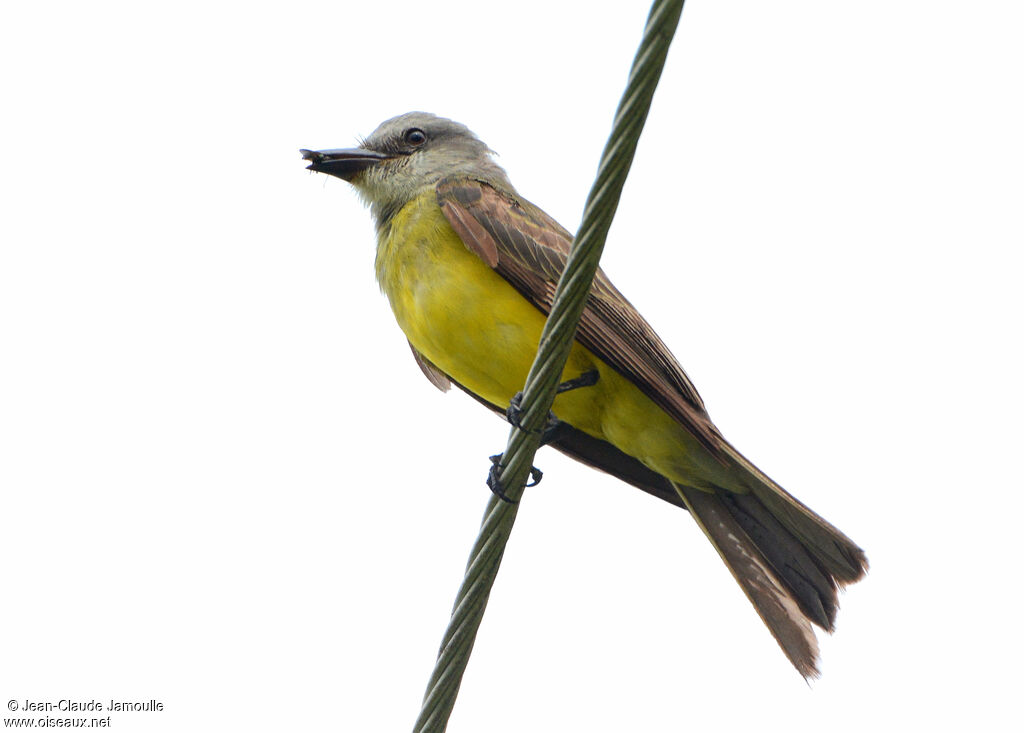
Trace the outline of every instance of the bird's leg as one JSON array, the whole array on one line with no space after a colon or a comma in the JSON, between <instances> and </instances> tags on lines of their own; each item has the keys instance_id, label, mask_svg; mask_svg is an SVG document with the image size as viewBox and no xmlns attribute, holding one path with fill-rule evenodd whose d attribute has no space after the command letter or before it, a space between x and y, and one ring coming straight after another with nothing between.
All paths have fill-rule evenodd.
<instances>
[{"instance_id":1,"label":"bird's leg","mask_svg":"<svg viewBox=\"0 0 1024 733\"><path fill-rule=\"evenodd\" d=\"M583 373L578 377L566 381L560 384L556 388L556 394L558 394L576 389L581 387L592 386L598 382L599 377L599 373L596 369Z\"/></svg>"},{"instance_id":2,"label":"bird's leg","mask_svg":"<svg viewBox=\"0 0 1024 733\"><path fill-rule=\"evenodd\" d=\"M487 484L491 491L501 499L509 503L516 503L505 495L504 488L499 479L499 467L503 454L498 454L490 457L492 466L488 473ZM599 377L597 370L591 370L573 379L568 380L556 386L556 395L579 388L596 384ZM557 439L566 424L558 419L553 413L549 411L547 423L541 432L540 447ZM513 425L521 429L522 405L523 393L520 391L514 395L506 412L507 420ZM532 482L525 485L529 487L537 485L543 477L543 472L535 467L531 467L530 474Z\"/></svg>"},{"instance_id":3,"label":"bird's leg","mask_svg":"<svg viewBox=\"0 0 1024 733\"><path fill-rule=\"evenodd\" d=\"M556 395L583 387L592 386L598 382L599 374L597 370L592 370L582 374L578 377L560 383L556 388ZM540 446L548 444L557 438L564 425L553 413L549 411L546 425L541 432ZM513 425L521 429L522 405L523 392L519 391L514 395L506 412L507 419Z\"/></svg>"}]
</instances>

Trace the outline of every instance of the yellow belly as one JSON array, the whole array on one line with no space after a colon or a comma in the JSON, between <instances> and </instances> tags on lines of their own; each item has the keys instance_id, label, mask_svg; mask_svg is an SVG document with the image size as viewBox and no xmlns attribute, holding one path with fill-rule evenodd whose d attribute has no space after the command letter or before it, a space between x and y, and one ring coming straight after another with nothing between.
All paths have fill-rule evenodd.
<instances>
[{"instance_id":1,"label":"yellow belly","mask_svg":"<svg viewBox=\"0 0 1024 733\"><path fill-rule=\"evenodd\" d=\"M413 347L458 383L498 407L505 408L514 394L521 390L537 350L545 316L465 246L444 217L431 190L413 200L396 215L389 230L378 242L376 266L378 280L392 307L398 323ZM634 385L579 343L574 344L561 379L566 380L595 369L599 375L598 384L557 395L552 411L560 419L598 439L608 441L660 473L681 482L692 482L699 469L692 462L694 439Z\"/></svg>"}]
</instances>

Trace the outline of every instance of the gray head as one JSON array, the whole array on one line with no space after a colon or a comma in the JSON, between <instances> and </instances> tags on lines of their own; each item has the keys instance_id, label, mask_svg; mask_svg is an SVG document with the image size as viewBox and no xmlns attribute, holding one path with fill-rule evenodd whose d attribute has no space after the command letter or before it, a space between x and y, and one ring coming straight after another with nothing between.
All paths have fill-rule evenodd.
<instances>
[{"instance_id":1,"label":"gray head","mask_svg":"<svg viewBox=\"0 0 1024 733\"><path fill-rule=\"evenodd\" d=\"M462 124L424 112L410 112L383 122L357 149L314 151L302 150L303 158L311 161L309 169L342 178L355 186L362 197L370 206L378 225L382 226L405 204L426 188L449 176L465 176L479 178L508 189L512 188L504 171L492 159L493 152L467 128Z\"/></svg>"}]
</instances>

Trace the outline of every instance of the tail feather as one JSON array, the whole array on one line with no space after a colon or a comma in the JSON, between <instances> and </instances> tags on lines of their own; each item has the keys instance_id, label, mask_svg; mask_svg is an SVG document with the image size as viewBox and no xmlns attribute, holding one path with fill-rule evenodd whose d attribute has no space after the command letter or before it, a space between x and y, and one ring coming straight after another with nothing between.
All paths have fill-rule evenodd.
<instances>
[{"instance_id":1,"label":"tail feather","mask_svg":"<svg viewBox=\"0 0 1024 733\"><path fill-rule=\"evenodd\" d=\"M718 496L731 515L739 524L747 536L768 562L775 573L793 592L801 608L812 622L829 631L833 630L838 607L836 600L836 582L818 560L752 495L743 495L721 492Z\"/></svg>"},{"instance_id":2,"label":"tail feather","mask_svg":"<svg viewBox=\"0 0 1024 733\"><path fill-rule=\"evenodd\" d=\"M746 476L742 482L765 509L795 537L820 564L840 588L863 578L868 566L866 555L860 547L840 531L782 488L730 444L722 438L720 446L729 458L735 462L739 474Z\"/></svg>"},{"instance_id":3,"label":"tail feather","mask_svg":"<svg viewBox=\"0 0 1024 733\"><path fill-rule=\"evenodd\" d=\"M691 513L722 558L789 660L804 677L817 677L818 646L808 615L797 595L772 569L772 564L748 535L721 496L678 484L677 489Z\"/></svg>"},{"instance_id":4,"label":"tail feather","mask_svg":"<svg viewBox=\"0 0 1024 733\"><path fill-rule=\"evenodd\" d=\"M731 445L723 440L722 447L737 464L740 472L746 474L746 479L743 483L749 487L751 493L769 513L783 525L816 559L840 587L861 580L869 566L864 551L840 531L778 485Z\"/></svg>"},{"instance_id":5,"label":"tail feather","mask_svg":"<svg viewBox=\"0 0 1024 733\"><path fill-rule=\"evenodd\" d=\"M815 556L827 572L831 574L840 587L860 580L866 572L868 564L865 552L841 532L769 479L766 483L757 482L752 488L752 495Z\"/></svg>"},{"instance_id":6,"label":"tail feather","mask_svg":"<svg viewBox=\"0 0 1024 733\"><path fill-rule=\"evenodd\" d=\"M832 632L838 608L837 588L860 579L868 569L864 551L838 530L782 489L740 456L752 475L750 493L736 493L722 489L710 492L676 484L676 489L792 663L804 677L817 676L817 646L810 623Z\"/></svg>"}]
</instances>

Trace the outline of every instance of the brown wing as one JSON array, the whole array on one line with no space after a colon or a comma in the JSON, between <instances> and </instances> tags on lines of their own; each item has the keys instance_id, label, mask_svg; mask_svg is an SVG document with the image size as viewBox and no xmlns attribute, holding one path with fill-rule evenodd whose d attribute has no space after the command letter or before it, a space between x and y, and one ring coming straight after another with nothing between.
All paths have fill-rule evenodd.
<instances>
[{"instance_id":1,"label":"brown wing","mask_svg":"<svg viewBox=\"0 0 1024 733\"><path fill-rule=\"evenodd\" d=\"M550 313L556 283L565 266L572 239L571 235L542 210L511 192L501 191L482 181L460 178L443 180L437 187L438 202L447 219L466 245L544 314ZM603 271L598 270L575 338L593 353L633 382L649 397L675 418L716 455L721 455L722 439L707 414L699 394L679 364L643 317L612 284Z\"/></svg>"},{"instance_id":2,"label":"brown wing","mask_svg":"<svg viewBox=\"0 0 1024 733\"><path fill-rule=\"evenodd\" d=\"M410 342L409 344L416 362L427 379L442 392L447 392L451 386L451 381L449 377L419 352Z\"/></svg>"}]
</instances>

